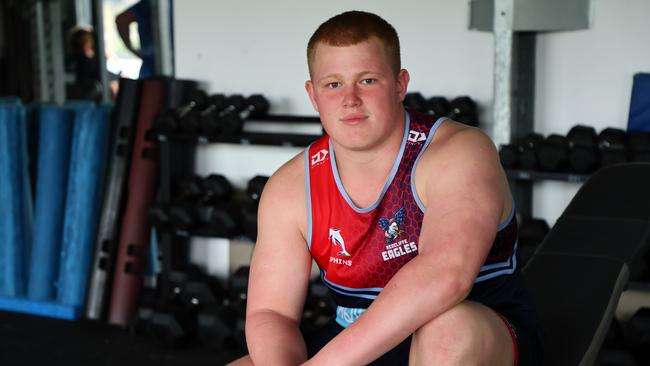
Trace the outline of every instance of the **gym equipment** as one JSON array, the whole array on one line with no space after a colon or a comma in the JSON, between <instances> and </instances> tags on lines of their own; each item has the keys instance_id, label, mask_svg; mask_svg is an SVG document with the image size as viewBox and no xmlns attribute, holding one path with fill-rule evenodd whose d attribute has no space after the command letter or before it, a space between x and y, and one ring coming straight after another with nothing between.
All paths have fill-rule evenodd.
<instances>
[{"instance_id":1,"label":"gym equipment","mask_svg":"<svg viewBox=\"0 0 650 366\"><path fill-rule=\"evenodd\" d=\"M258 202L260 198L265 185L268 182L269 178L268 176L257 175L248 181L246 191L249 198L255 202Z\"/></svg>"},{"instance_id":2,"label":"gym equipment","mask_svg":"<svg viewBox=\"0 0 650 366\"><path fill-rule=\"evenodd\" d=\"M257 237L257 223L258 205L256 202L244 203L241 208L242 224L242 234L252 241L256 241Z\"/></svg>"},{"instance_id":3,"label":"gym equipment","mask_svg":"<svg viewBox=\"0 0 650 366\"><path fill-rule=\"evenodd\" d=\"M532 170L536 169L538 164L536 149L541 142L543 142L544 138L541 134L535 133L531 133L523 137L517 144L512 144L502 145L499 151L499 154L502 165L506 168L518 168Z\"/></svg>"},{"instance_id":4,"label":"gym equipment","mask_svg":"<svg viewBox=\"0 0 650 366\"><path fill-rule=\"evenodd\" d=\"M235 272L230 275L229 280L229 284L230 296L231 300L235 302L240 301L245 301L247 298L247 293L249 277L250 267L248 266L240 266Z\"/></svg>"},{"instance_id":5,"label":"gym equipment","mask_svg":"<svg viewBox=\"0 0 650 366\"><path fill-rule=\"evenodd\" d=\"M544 364L559 366L593 365L614 313L619 298L628 280L627 266L622 262L612 259L586 255L582 256L566 254L538 253L528 263L524 269L524 273L543 328ZM584 305L588 298L588 306Z\"/></svg>"},{"instance_id":6,"label":"gym equipment","mask_svg":"<svg viewBox=\"0 0 650 366\"><path fill-rule=\"evenodd\" d=\"M202 188L202 193L201 202L207 204L212 204L221 202L228 199L233 194L233 187L225 176L218 174L210 174L202 180L201 186Z\"/></svg>"},{"instance_id":7,"label":"gym equipment","mask_svg":"<svg viewBox=\"0 0 650 366\"><path fill-rule=\"evenodd\" d=\"M200 212L201 222L209 229L210 233L214 236L231 238L241 233L242 218L239 207L234 202L227 202L216 205L202 206Z\"/></svg>"},{"instance_id":8,"label":"gym equipment","mask_svg":"<svg viewBox=\"0 0 650 366\"><path fill-rule=\"evenodd\" d=\"M73 109L75 114L72 141L63 225L63 235L60 259L57 300L63 304L81 307L85 304L89 273L97 231L98 218L101 202L104 170L106 157L105 148L110 126L109 119L110 107L105 105L95 106L89 102L71 102L65 106Z\"/></svg>"},{"instance_id":9,"label":"gym equipment","mask_svg":"<svg viewBox=\"0 0 650 366\"><path fill-rule=\"evenodd\" d=\"M151 129L152 120L163 108L165 97L165 81L152 79L143 81L142 96L139 108L137 127L129 175L128 188L128 199L121 225L117 261L115 269L109 317L109 323L118 325L125 326L132 320L137 308L137 303L142 287L144 262L148 251L150 231L147 218L147 209L154 202L157 183L158 157L158 149L156 143L145 138L146 132Z\"/></svg>"},{"instance_id":10,"label":"gym equipment","mask_svg":"<svg viewBox=\"0 0 650 366\"><path fill-rule=\"evenodd\" d=\"M251 240L255 241L257 237L257 217L259 201L260 200L263 189L269 178L268 176L257 175L248 181L246 191L247 196L251 200L248 202L244 202L241 206L242 228L243 234Z\"/></svg>"},{"instance_id":11,"label":"gym equipment","mask_svg":"<svg viewBox=\"0 0 650 366\"><path fill-rule=\"evenodd\" d=\"M256 117L261 116L267 113L270 107L268 100L260 94L254 94L244 100L242 96L230 96L229 101L234 108L227 107L221 114L220 123L221 131L221 135L231 137L241 135L244 121L250 117Z\"/></svg>"},{"instance_id":12,"label":"gym equipment","mask_svg":"<svg viewBox=\"0 0 650 366\"><path fill-rule=\"evenodd\" d=\"M645 194L650 186L650 176L647 172L649 163L625 163L601 169L590 177L589 181L594 184L584 184L576 194L562 213L563 216L606 217L620 219L631 219L650 220L650 198ZM612 189L612 187L622 187L619 189Z\"/></svg>"},{"instance_id":13,"label":"gym equipment","mask_svg":"<svg viewBox=\"0 0 650 366\"><path fill-rule=\"evenodd\" d=\"M630 106L628 116L628 121L627 130L630 132L637 132L641 131L650 132L650 73L636 73L633 78L633 84L630 101Z\"/></svg>"},{"instance_id":14,"label":"gym equipment","mask_svg":"<svg viewBox=\"0 0 650 366\"><path fill-rule=\"evenodd\" d=\"M420 92L411 92L406 94L402 104L411 112L422 112L425 108L426 100Z\"/></svg>"},{"instance_id":15,"label":"gym equipment","mask_svg":"<svg viewBox=\"0 0 650 366\"><path fill-rule=\"evenodd\" d=\"M206 92L196 89L191 95L188 102L180 107L157 114L154 119L152 125L152 129L157 133L163 135L170 135L178 132L183 128L183 132L190 133L196 132L193 129L198 127L198 123L193 120L188 122L188 119L192 119L197 118L196 111L202 108L206 101L207 97Z\"/></svg>"},{"instance_id":16,"label":"gym equipment","mask_svg":"<svg viewBox=\"0 0 650 366\"><path fill-rule=\"evenodd\" d=\"M111 281L114 269L115 255L117 248L119 228L119 218L124 210L125 196L125 188L133 144L134 130L138 102L140 98L141 81L127 79L120 79L119 92L114 110L111 118L114 126L109 168L107 175L107 186L104 193L102 209L95 248L94 258L86 307L86 316L90 319L105 318Z\"/></svg>"},{"instance_id":17,"label":"gym equipment","mask_svg":"<svg viewBox=\"0 0 650 366\"><path fill-rule=\"evenodd\" d=\"M650 162L650 132L635 132L630 134L629 133L627 140L631 155L630 160L637 162Z\"/></svg>"},{"instance_id":18,"label":"gym equipment","mask_svg":"<svg viewBox=\"0 0 650 366\"><path fill-rule=\"evenodd\" d=\"M218 130L220 117L219 114L227 105L227 99L225 95L221 94L214 94L208 99L207 106L199 114L199 125L198 127L201 135L206 136L214 136Z\"/></svg>"},{"instance_id":19,"label":"gym equipment","mask_svg":"<svg viewBox=\"0 0 650 366\"><path fill-rule=\"evenodd\" d=\"M524 265L533 254L550 230L548 223L545 220L536 218L523 218L519 226L518 233L518 246L517 250L519 257L519 264Z\"/></svg>"},{"instance_id":20,"label":"gym equipment","mask_svg":"<svg viewBox=\"0 0 650 366\"><path fill-rule=\"evenodd\" d=\"M598 137L599 139L599 145L601 152L601 156L600 163L601 167L622 163L628 161L628 153L626 143L626 134L624 130L616 128L605 128L600 133Z\"/></svg>"},{"instance_id":21,"label":"gym equipment","mask_svg":"<svg viewBox=\"0 0 650 366\"><path fill-rule=\"evenodd\" d=\"M438 118L445 116L449 113L450 109L450 104L446 97L439 96L434 96L426 100L424 107L424 112Z\"/></svg>"},{"instance_id":22,"label":"gym equipment","mask_svg":"<svg viewBox=\"0 0 650 366\"><path fill-rule=\"evenodd\" d=\"M32 218L31 193L28 171L26 117L26 110L18 100L5 100L0 100L0 296L24 296L26 289L27 246L23 244L31 242L31 222Z\"/></svg>"},{"instance_id":23,"label":"gym equipment","mask_svg":"<svg viewBox=\"0 0 650 366\"><path fill-rule=\"evenodd\" d=\"M540 247L523 269L543 327L545 350L545 363L551 365L593 365L610 324L622 290L626 287L628 279L641 275L650 242L650 212L646 209L650 203L650 192L647 188L650 181L650 163L626 163L600 169L585 182L544 240ZM583 306L585 299L589 301L589 306Z\"/></svg>"},{"instance_id":24,"label":"gym equipment","mask_svg":"<svg viewBox=\"0 0 650 366\"><path fill-rule=\"evenodd\" d=\"M511 144L507 144L501 146L499 150L499 155L501 163L505 168L516 168L519 164L519 147Z\"/></svg>"},{"instance_id":25,"label":"gym equipment","mask_svg":"<svg viewBox=\"0 0 650 366\"><path fill-rule=\"evenodd\" d=\"M519 164L522 169L526 169L533 170L538 168L538 162L537 151L539 147L544 141L544 136L538 133L531 133L522 138L519 144L520 145L519 158Z\"/></svg>"},{"instance_id":26,"label":"gym equipment","mask_svg":"<svg viewBox=\"0 0 650 366\"><path fill-rule=\"evenodd\" d=\"M240 223L239 214L231 213L232 209L228 202L233 191L232 185L223 175L212 174L205 178L194 176L184 180L181 184L181 192L168 207L168 220L172 227L179 230L189 230L202 225L218 224L219 228L215 227L216 232L229 236L238 233ZM159 214L157 219L163 217Z\"/></svg>"},{"instance_id":27,"label":"gym equipment","mask_svg":"<svg viewBox=\"0 0 650 366\"><path fill-rule=\"evenodd\" d=\"M67 185L73 122L74 117L71 110L50 105L46 105L39 108L39 143L38 170L36 182L35 213L32 237L33 238L29 270L29 279L27 297L33 300L56 300L56 289L54 285L59 273L59 259L62 240L63 222L66 196L62 193Z\"/></svg>"},{"instance_id":28,"label":"gym equipment","mask_svg":"<svg viewBox=\"0 0 650 366\"><path fill-rule=\"evenodd\" d=\"M568 162L569 144L566 137L556 134L551 134L541 143L537 149L538 166L543 170L557 172L564 170Z\"/></svg>"},{"instance_id":29,"label":"gym equipment","mask_svg":"<svg viewBox=\"0 0 650 366\"><path fill-rule=\"evenodd\" d=\"M460 96L453 99L450 103L450 110L448 114L448 117L458 122L471 126L478 127L479 125L477 104L473 99L468 96Z\"/></svg>"},{"instance_id":30,"label":"gym equipment","mask_svg":"<svg viewBox=\"0 0 650 366\"><path fill-rule=\"evenodd\" d=\"M335 305L333 301L329 296L329 291L327 287L319 277L310 281L309 286L307 299L304 307L303 316L301 323L301 329L303 333L307 333L322 326L330 320L335 313Z\"/></svg>"},{"instance_id":31,"label":"gym equipment","mask_svg":"<svg viewBox=\"0 0 650 366\"><path fill-rule=\"evenodd\" d=\"M569 166L574 172L584 174L593 172L600 167L600 154L598 140L598 135L593 127L581 125L576 125L570 129L567 134L567 138L570 148L568 159Z\"/></svg>"}]
</instances>

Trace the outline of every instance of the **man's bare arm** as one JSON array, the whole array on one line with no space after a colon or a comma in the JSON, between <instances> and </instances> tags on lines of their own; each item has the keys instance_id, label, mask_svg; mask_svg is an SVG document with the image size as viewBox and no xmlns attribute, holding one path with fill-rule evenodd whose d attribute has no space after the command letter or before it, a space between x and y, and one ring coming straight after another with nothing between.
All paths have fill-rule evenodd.
<instances>
[{"instance_id":1,"label":"man's bare arm","mask_svg":"<svg viewBox=\"0 0 650 366\"><path fill-rule=\"evenodd\" d=\"M462 129L443 143L432 145L419 162L418 169L426 173L423 199L427 208L424 217L419 242L419 254L396 274L369 308L359 319L330 342L307 364L326 365L356 365L367 364L395 346L425 324L465 299L468 294L493 242L504 207L504 197L508 194L507 185L494 146L487 136L475 129Z\"/></svg>"},{"instance_id":2,"label":"man's bare arm","mask_svg":"<svg viewBox=\"0 0 650 366\"><path fill-rule=\"evenodd\" d=\"M301 229L306 221L306 207L302 156L298 156L281 168L266 184L261 200L258 217L258 237L251 262L246 321L246 337L251 359L255 365L297 365L306 360L306 348L299 327L308 284L311 265L311 258Z\"/></svg>"},{"instance_id":3,"label":"man's bare arm","mask_svg":"<svg viewBox=\"0 0 650 366\"><path fill-rule=\"evenodd\" d=\"M137 21L136 17L132 10L127 10L121 13L116 17L115 22L118 33L124 44L127 49L139 57L141 56L139 52L133 46L131 42L130 35L130 24Z\"/></svg>"}]
</instances>

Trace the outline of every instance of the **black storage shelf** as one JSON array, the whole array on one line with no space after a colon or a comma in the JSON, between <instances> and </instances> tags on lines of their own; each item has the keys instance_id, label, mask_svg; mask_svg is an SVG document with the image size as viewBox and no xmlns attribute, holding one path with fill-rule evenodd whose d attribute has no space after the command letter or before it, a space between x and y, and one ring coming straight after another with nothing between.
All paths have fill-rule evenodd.
<instances>
[{"instance_id":1,"label":"black storage shelf","mask_svg":"<svg viewBox=\"0 0 650 366\"><path fill-rule=\"evenodd\" d=\"M511 169L505 169L507 176L512 179L528 181L541 181L543 180L560 181L576 183L581 183L586 181L591 176L588 174L566 173L558 172L552 172L531 170Z\"/></svg>"},{"instance_id":2,"label":"black storage shelf","mask_svg":"<svg viewBox=\"0 0 650 366\"><path fill-rule=\"evenodd\" d=\"M244 132L237 136L227 136L209 137L198 135L177 133L169 135L158 133L151 131L149 137L162 142L186 143L192 144L226 143L246 145L290 146L305 147L317 139L323 134L304 134L280 133ZM268 115L261 117L257 117L250 122L289 123L300 124L304 123L313 124L320 124L320 120L318 117L306 116L280 115Z\"/></svg>"},{"instance_id":3,"label":"black storage shelf","mask_svg":"<svg viewBox=\"0 0 650 366\"><path fill-rule=\"evenodd\" d=\"M234 240L235 239L251 241L253 240L244 235L240 233L233 235L224 235L208 226L202 226L186 230L182 229L160 229L160 232L163 233L171 234L178 237L184 238L199 237L212 238Z\"/></svg>"}]
</instances>

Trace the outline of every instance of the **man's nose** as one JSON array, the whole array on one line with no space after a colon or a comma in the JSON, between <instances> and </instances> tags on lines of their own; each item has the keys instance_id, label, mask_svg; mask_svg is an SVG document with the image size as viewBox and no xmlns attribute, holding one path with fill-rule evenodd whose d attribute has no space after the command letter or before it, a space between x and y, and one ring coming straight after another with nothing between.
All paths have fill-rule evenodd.
<instances>
[{"instance_id":1,"label":"man's nose","mask_svg":"<svg viewBox=\"0 0 650 366\"><path fill-rule=\"evenodd\" d=\"M361 100L359 96L358 89L356 85L350 85L345 88L343 99L343 105L346 107L355 107L361 104Z\"/></svg>"}]
</instances>

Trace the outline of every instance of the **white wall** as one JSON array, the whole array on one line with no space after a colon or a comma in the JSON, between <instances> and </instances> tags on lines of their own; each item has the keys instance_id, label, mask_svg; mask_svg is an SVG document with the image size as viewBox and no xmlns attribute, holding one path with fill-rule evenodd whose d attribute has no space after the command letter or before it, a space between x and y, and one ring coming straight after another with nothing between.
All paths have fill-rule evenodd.
<instances>
[{"instance_id":1,"label":"white wall","mask_svg":"<svg viewBox=\"0 0 650 366\"><path fill-rule=\"evenodd\" d=\"M537 39L537 62L535 116L535 129L544 134L557 133L566 134L572 125L581 124L593 125L598 131L610 126L626 129L633 74L637 72L650 72L650 20L650 0L592 0L591 27L586 30L540 34ZM535 185L533 204L535 216L543 217L553 223L580 186L575 183L544 182Z\"/></svg>"},{"instance_id":2,"label":"white wall","mask_svg":"<svg viewBox=\"0 0 650 366\"><path fill-rule=\"evenodd\" d=\"M411 90L419 90L426 96L436 94L454 97L460 94L469 94L484 106L491 107L492 81L492 34L468 31L469 10L467 2L450 0L420 1L323 1L203 0L175 1L175 55L177 76L205 80L209 91L249 93L261 92L270 97L273 113L314 114L303 87L308 75L306 60L306 46L309 38L318 25L328 18L345 10L360 9L378 13L394 25L401 37L403 66L410 71L412 77Z\"/></svg>"},{"instance_id":3,"label":"white wall","mask_svg":"<svg viewBox=\"0 0 650 366\"><path fill-rule=\"evenodd\" d=\"M304 91L304 82L308 77L305 50L309 36L322 21L344 10L355 9L377 12L395 26L401 38L403 66L411 72L411 91L421 91L425 96L442 95L452 98L461 94L471 95L481 105L481 119L486 125L492 123L493 79L493 35L489 33L468 30L469 1L447 0L412 1L366 0L301 1L279 0L270 1L256 0L185 0L174 2L176 76L204 81L208 92L253 94L261 91L270 98L273 113L305 115L315 115ZM546 33L538 35L535 116L536 129L543 133L566 133L571 126L578 123L591 124L599 130L606 126L626 127L633 72L650 71L649 23L650 0L592 0L592 26L588 30ZM296 149L261 147L246 147L243 154L241 148L212 146L200 150L198 172L219 171L242 182L245 175L256 170L272 171L296 153ZM579 187L576 183L540 182L534 188L534 215L553 223Z\"/></svg>"}]
</instances>

